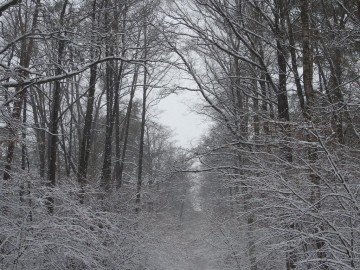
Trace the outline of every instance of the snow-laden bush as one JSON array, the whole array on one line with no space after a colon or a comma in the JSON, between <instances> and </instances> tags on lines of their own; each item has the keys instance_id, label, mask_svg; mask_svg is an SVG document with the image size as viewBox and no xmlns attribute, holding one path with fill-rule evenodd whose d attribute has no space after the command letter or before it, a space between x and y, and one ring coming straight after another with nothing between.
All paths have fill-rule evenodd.
<instances>
[{"instance_id":1,"label":"snow-laden bush","mask_svg":"<svg viewBox=\"0 0 360 270\"><path fill-rule=\"evenodd\" d=\"M71 184L62 184L54 189L47 189L43 183L30 174L14 176L12 182L2 182L0 192L0 269L31 269L35 270L62 269L133 269L140 260L139 243L136 239L134 227L131 221L113 211L109 211L102 206L101 200L90 199L84 204L79 203L77 187ZM55 206L53 214L48 214L47 201L50 195L55 200ZM97 193L87 190L87 198L98 197Z\"/></svg>"}]
</instances>

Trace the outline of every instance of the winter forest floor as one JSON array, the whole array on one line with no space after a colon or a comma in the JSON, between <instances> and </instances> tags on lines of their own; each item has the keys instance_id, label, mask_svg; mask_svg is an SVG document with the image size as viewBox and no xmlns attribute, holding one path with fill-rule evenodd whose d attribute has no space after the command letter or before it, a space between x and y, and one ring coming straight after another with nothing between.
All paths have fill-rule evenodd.
<instances>
[{"instance_id":1,"label":"winter forest floor","mask_svg":"<svg viewBox=\"0 0 360 270\"><path fill-rule=\"evenodd\" d=\"M213 270L226 269L225 265L218 265L222 260L217 260L215 254L219 254L219 250L211 240L211 221L209 216L206 212L202 210L201 199L198 190L201 188L195 177L195 181L192 181L192 187L188 190L182 211L179 215L179 220L178 224L163 223L162 227L157 227L156 233L159 233L159 246L154 249L154 254L149 254L149 260L152 260L152 265L156 264L158 269L175 270Z\"/></svg>"}]
</instances>

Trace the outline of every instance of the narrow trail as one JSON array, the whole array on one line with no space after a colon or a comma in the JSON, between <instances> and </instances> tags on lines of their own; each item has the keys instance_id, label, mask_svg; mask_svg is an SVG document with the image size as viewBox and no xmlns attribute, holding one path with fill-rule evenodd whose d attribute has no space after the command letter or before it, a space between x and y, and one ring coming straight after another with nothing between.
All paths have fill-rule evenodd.
<instances>
[{"instance_id":1,"label":"narrow trail","mask_svg":"<svg viewBox=\"0 0 360 270\"><path fill-rule=\"evenodd\" d=\"M218 266L216 261L214 260L214 256L217 252L216 248L211 245L209 240L209 236L211 233L207 222L207 218L203 212L194 212L191 217L183 226L183 230L180 232L184 239L186 244L187 248L186 248L190 264L189 270L220 270L219 266Z\"/></svg>"},{"instance_id":2,"label":"narrow trail","mask_svg":"<svg viewBox=\"0 0 360 270\"><path fill-rule=\"evenodd\" d=\"M206 217L203 212L199 212L188 208L184 213L181 225L166 225L165 233L160 234L158 245L154 250L149 259L153 260L152 265L156 265L156 270L220 270L225 268L220 266L218 260L216 260L216 255L219 251L209 242L211 234Z\"/></svg>"},{"instance_id":3,"label":"narrow trail","mask_svg":"<svg viewBox=\"0 0 360 270\"><path fill-rule=\"evenodd\" d=\"M214 246L211 240L211 222L205 211L202 210L201 201L199 190L200 188L199 180L196 176L192 182L192 186L188 192L187 199L184 204L183 213L180 221L176 224L167 224L165 229L160 231L165 232L160 235L159 245L151 256L156 262L156 269L173 270L221 270L226 269L226 265L221 265L222 260L219 257L220 252L218 248Z\"/></svg>"}]
</instances>

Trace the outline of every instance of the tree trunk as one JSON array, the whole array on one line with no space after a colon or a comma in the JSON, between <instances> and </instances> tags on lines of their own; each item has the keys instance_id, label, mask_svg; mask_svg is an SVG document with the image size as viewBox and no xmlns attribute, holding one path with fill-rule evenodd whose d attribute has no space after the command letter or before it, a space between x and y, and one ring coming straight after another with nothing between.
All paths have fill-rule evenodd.
<instances>
[{"instance_id":1,"label":"tree trunk","mask_svg":"<svg viewBox=\"0 0 360 270\"><path fill-rule=\"evenodd\" d=\"M284 177L288 178L289 169L289 165L293 162L292 149L290 145L291 139L291 133L289 124L290 118L287 91L287 63L286 36L285 28L286 16L286 10L287 8L283 0L275 0L276 7L275 20L275 24L277 52L277 60L279 71L278 75L279 77L279 84L277 96L278 110L278 115L281 138L280 141L280 154L286 162L285 165L285 173ZM287 270L295 269L297 260L296 253L296 247L290 244L286 253L286 266ZM287 227L291 231L294 229L295 225L291 222Z\"/></svg>"},{"instance_id":2,"label":"tree trunk","mask_svg":"<svg viewBox=\"0 0 360 270\"><path fill-rule=\"evenodd\" d=\"M122 123L126 118L125 116L124 120L120 121L120 107L119 103L120 95L120 87L122 79L124 66L124 62L122 60L121 62L118 73L116 85L115 100L114 108L115 112L115 159L114 178L114 182L117 183L119 179L119 175L118 174L120 169L121 163L121 143L124 138L125 129L120 127ZM126 24L127 12L128 6L125 4L122 17L123 19L122 27L122 31L125 32L126 30ZM126 53L125 45L126 47L125 40L125 35L122 35L121 41L122 47L122 57L125 57L125 51Z\"/></svg>"},{"instance_id":3,"label":"tree trunk","mask_svg":"<svg viewBox=\"0 0 360 270\"><path fill-rule=\"evenodd\" d=\"M147 102L146 104L147 96L147 76L148 72L147 67L147 63L145 60L144 66L143 89L142 115L141 120L141 127L140 138L139 149L138 172L137 178L136 201L136 207L135 209L137 213L140 211L141 196L142 182L143 167L144 151L144 140L145 128L146 114L146 110ZM147 59L148 52L147 51L147 25L146 14L144 14L145 18L144 29L144 59Z\"/></svg>"},{"instance_id":4,"label":"tree trunk","mask_svg":"<svg viewBox=\"0 0 360 270\"><path fill-rule=\"evenodd\" d=\"M105 136L104 157L102 169L101 181L101 185L105 192L110 191L111 178L112 152L112 138L114 123L114 85L114 63L111 61L106 63L105 79L106 99L106 121ZM114 52L114 46L112 43L112 38L108 32L109 38L106 40L109 42L106 46L106 56L111 56ZM105 16L104 25L108 27L110 26L110 22L109 13L107 10L109 6L109 1L107 0L105 2Z\"/></svg>"},{"instance_id":5,"label":"tree trunk","mask_svg":"<svg viewBox=\"0 0 360 270\"><path fill-rule=\"evenodd\" d=\"M27 126L26 128L27 118L27 96L25 93L23 100L24 104L23 105L23 109L22 126L21 149L22 147L21 152L22 152L21 157L21 169L23 172L26 170L27 164L29 169L29 164L28 160L26 143L27 131L26 133ZM25 190L25 182L27 182L27 180L23 179L21 184L20 185L20 201L23 201L23 198Z\"/></svg>"},{"instance_id":6,"label":"tree trunk","mask_svg":"<svg viewBox=\"0 0 360 270\"><path fill-rule=\"evenodd\" d=\"M135 68L135 72L133 76L133 79L131 87L130 96L127 108L126 116L126 120L124 128L125 129L124 133L124 139L121 158L120 161L120 165L118 169L119 170L116 174L117 178L116 186L118 190L122 185L122 180L125 163L126 152L127 148L129 132L130 123L131 119L131 116L133 101L136 88L137 81L138 75L138 71L139 67L137 65Z\"/></svg>"},{"instance_id":7,"label":"tree trunk","mask_svg":"<svg viewBox=\"0 0 360 270\"><path fill-rule=\"evenodd\" d=\"M313 87L313 59L312 36L313 36L311 28L311 7L310 0L303 0L301 7L302 39L303 43L303 73L304 89L306 97L306 103L304 115L306 116L306 122L311 130L313 124L315 99ZM321 197L320 178L312 168L310 168L310 180L313 185L310 201L315 206L316 211L320 211L320 201ZM314 239L317 255L320 261L320 269L329 269L329 268L326 262L326 254L324 250L324 241L319 238ZM318 158L317 147L315 146L308 146L308 163L315 167ZM311 143L317 141L313 134L312 135L310 130L306 139ZM315 231L315 233L319 233L319 231Z\"/></svg>"},{"instance_id":8,"label":"tree trunk","mask_svg":"<svg viewBox=\"0 0 360 270\"><path fill-rule=\"evenodd\" d=\"M20 121L22 108L26 91L21 84L14 90L17 94L14 99L14 103L12 115L12 130L14 137L14 139L10 141L8 146L6 159L6 163L4 171L3 179L7 180L11 178L11 173L13 160L14 156L16 139L18 130L18 125L20 125ZM34 39L31 38L27 45L26 39L22 39L21 45L20 66L24 68L19 74L23 79L27 78L29 74L26 70L29 68L34 46ZM40 4L40 0L37 0L33 17L32 26L32 34L36 28L38 23L38 19Z\"/></svg>"},{"instance_id":9,"label":"tree trunk","mask_svg":"<svg viewBox=\"0 0 360 270\"><path fill-rule=\"evenodd\" d=\"M37 145L38 154L39 158L39 174L41 179L45 178L46 168L46 134L45 130L46 128L45 117L43 108L44 106L42 100L36 98L37 93L36 92L32 93L31 93L30 97L33 114L33 115Z\"/></svg>"},{"instance_id":10,"label":"tree trunk","mask_svg":"<svg viewBox=\"0 0 360 270\"><path fill-rule=\"evenodd\" d=\"M91 146L92 142L91 141L91 135L93 118L93 114L95 95L96 84L97 70L97 65L95 65L90 68L90 78L86 109L85 121L81 139L80 142L79 152L78 175L78 181L80 185L80 192L79 196L80 198L80 202L83 203L84 201L84 188L87 182L87 171L90 154ZM93 11L92 20L93 28L94 30L95 18L96 4L96 0L93 0ZM93 51L92 51L91 54L93 58Z\"/></svg>"},{"instance_id":11,"label":"tree trunk","mask_svg":"<svg viewBox=\"0 0 360 270\"><path fill-rule=\"evenodd\" d=\"M49 125L48 152L49 154L48 159L47 186L51 189L55 187L56 181L57 156L58 134L59 113L60 109L61 97L61 83L58 79L54 84L51 113L51 117ZM58 44L57 61L57 67L54 75L59 75L63 72L61 67L65 49L65 38L60 36ZM47 199L47 205L48 211L51 215L54 211L54 198L50 195ZM62 9L60 16L60 26L64 26L64 18L68 1L69 0L65 0L63 4Z\"/></svg>"}]
</instances>

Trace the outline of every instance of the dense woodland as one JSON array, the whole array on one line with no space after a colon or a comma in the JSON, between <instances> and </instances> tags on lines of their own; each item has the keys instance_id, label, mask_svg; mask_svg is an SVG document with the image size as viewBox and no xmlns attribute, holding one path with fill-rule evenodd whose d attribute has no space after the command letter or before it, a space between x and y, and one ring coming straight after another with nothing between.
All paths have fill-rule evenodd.
<instances>
[{"instance_id":1,"label":"dense woodland","mask_svg":"<svg viewBox=\"0 0 360 270\"><path fill-rule=\"evenodd\" d=\"M360 2L356 0L2 0L0 7L0 269L102 269L205 270L360 269ZM194 110L208 122L209 130L195 147L188 149L180 148L172 138L172 131L157 120L157 104L170 95L197 92L198 99Z\"/></svg>"}]
</instances>

